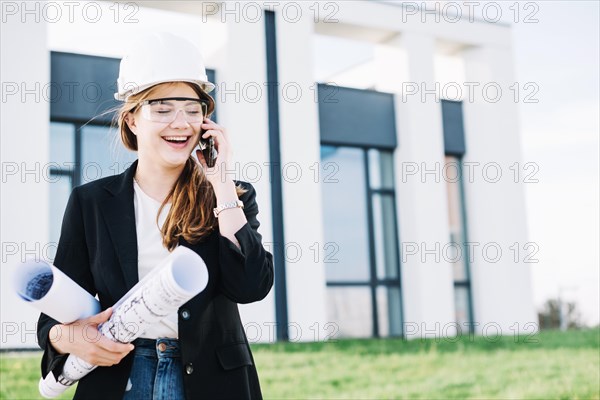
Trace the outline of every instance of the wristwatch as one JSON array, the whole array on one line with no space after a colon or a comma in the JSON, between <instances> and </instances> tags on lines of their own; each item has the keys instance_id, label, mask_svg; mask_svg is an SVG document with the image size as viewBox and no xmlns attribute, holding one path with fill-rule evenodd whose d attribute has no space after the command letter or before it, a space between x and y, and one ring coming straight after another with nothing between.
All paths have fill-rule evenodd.
<instances>
[{"instance_id":1,"label":"wristwatch","mask_svg":"<svg viewBox=\"0 0 600 400\"><path fill-rule=\"evenodd\" d=\"M215 208L213 210L215 217L218 218L218 214L224 210L234 208L244 208L244 203L240 200L236 200L238 201L227 202L229 203L223 203L219 205Z\"/></svg>"}]
</instances>

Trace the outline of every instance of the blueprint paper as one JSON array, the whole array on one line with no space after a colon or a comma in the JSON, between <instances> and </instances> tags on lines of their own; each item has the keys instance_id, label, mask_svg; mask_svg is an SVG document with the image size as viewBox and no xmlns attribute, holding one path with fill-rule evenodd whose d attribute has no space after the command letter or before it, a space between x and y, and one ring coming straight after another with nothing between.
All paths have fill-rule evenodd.
<instances>
[{"instance_id":1,"label":"blueprint paper","mask_svg":"<svg viewBox=\"0 0 600 400\"><path fill-rule=\"evenodd\" d=\"M64 273L54 266L44 261L28 260L18 267L13 276L13 286L20 297L25 301L47 315L64 324L70 323L82 318L91 316L100 312L100 303L89 293L82 288Z\"/></svg>"},{"instance_id":2,"label":"blueprint paper","mask_svg":"<svg viewBox=\"0 0 600 400\"><path fill-rule=\"evenodd\" d=\"M146 329L172 313L203 290L208 282L208 272L202 258L193 251L180 245L158 266L115 304L110 319L98 327L101 334L114 341L128 343L143 335ZM40 394L47 399L56 397L97 367L71 354L70 354L57 381L51 372L45 378L40 380L39 387ZM28 275L36 279L22 279L24 285L31 288L26 294L43 292L48 284L48 277L43 272ZM63 308L80 308L76 297L67 298L63 292L59 299ZM52 313L57 307L53 304L46 304L39 310L54 318Z\"/></svg>"}]
</instances>

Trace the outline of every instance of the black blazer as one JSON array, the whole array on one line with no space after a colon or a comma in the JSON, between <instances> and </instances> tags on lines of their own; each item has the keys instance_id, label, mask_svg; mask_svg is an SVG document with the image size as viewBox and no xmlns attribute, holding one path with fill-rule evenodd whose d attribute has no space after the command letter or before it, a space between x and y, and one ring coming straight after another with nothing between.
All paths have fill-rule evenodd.
<instances>
[{"instance_id":1,"label":"black blazer","mask_svg":"<svg viewBox=\"0 0 600 400\"><path fill-rule=\"evenodd\" d=\"M250 303L263 299L269 292L273 283L273 255L265 250L258 229L256 193L251 183L237 182L249 190L239 198L244 202L244 212L248 222L234 234L241 246L241 251L217 229L200 243L191 244L180 238L179 244L190 248L202 257L208 267L209 279L206 289L179 309L179 335L184 375L184 388L187 399L215 398L250 399L262 398L256 368L240 318L237 303ZM133 179L138 161L124 172L118 175L97 180L75 188L70 195L64 216L54 264L90 293L98 296L103 310L111 306L138 282L138 261L134 201ZM134 358L132 351L118 365L97 368L78 383L74 399L119 399L123 396ZM44 351L41 366L43 378L50 372L58 377L68 355L59 355L49 343L48 336L50 328L58 322L41 313L37 327L38 343Z\"/></svg>"}]
</instances>

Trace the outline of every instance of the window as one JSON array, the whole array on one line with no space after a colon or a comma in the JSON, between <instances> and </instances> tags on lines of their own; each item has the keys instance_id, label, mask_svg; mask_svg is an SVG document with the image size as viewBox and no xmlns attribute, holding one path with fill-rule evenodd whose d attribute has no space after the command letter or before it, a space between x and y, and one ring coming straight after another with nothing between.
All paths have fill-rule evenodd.
<instances>
[{"instance_id":1,"label":"window","mask_svg":"<svg viewBox=\"0 0 600 400\"><path fill-rule=\"evenodd\" d=\"M453 266L455 308L456 322L460 328L460 332L465 333L469 332L473 334L472 317L471 288L469 269L469 263L465 222L464 200L462 183L462 169L461 158L454 156L446 156L445 160L446 164L445 168L448 172L448 177L446 182L448 203L450 231L450 242L455 250L451 258Z\"/></svg>"},{"instance_id":2,"label":"window","mask_svg":"<svg viewBox=\"0 0 600 400\"><path fill-rule=\"evenodd\" d=\"M327 304L328 320L337 324L339 337L397 336L401 334L401 303L400 270L393 171L393 156L391 151L356 147L321 145L321 175L326 248L334 249L325 262L327 285Z\"/></svg>"},{"instance_id":3,"label":"window","mask_svg":"<svg viewBox=\"0 0 600 400\"><path fill-rule=\"evenodd\" d=\"M51 121L50 126L50 239L52 243L58 243L62 220L68 199L73 188L82 184L104 177L121 173L137 158L135 153L125 149L116 135L116 130L103 125L81 124L77 122L63 122Z\"/></svg>"}]
</instances>

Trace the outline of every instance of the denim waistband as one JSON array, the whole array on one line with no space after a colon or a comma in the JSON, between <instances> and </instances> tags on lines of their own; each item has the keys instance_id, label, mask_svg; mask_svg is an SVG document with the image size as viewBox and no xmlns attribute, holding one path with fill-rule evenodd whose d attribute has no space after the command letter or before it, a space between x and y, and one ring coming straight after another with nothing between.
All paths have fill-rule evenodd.
<instances>
[{"instance_id":1,"label":"denim waistband","mask_svg":"<svg viewBox=\"0 0 600 400\"><path fill-rule=\"evenodd\" d=\"M139 338L133 341L135 348L135 353L140 355L151 356L158 358L180 358L180 348L178 339L166 338L153 339Z\"/></svg>"}]
</instances>

